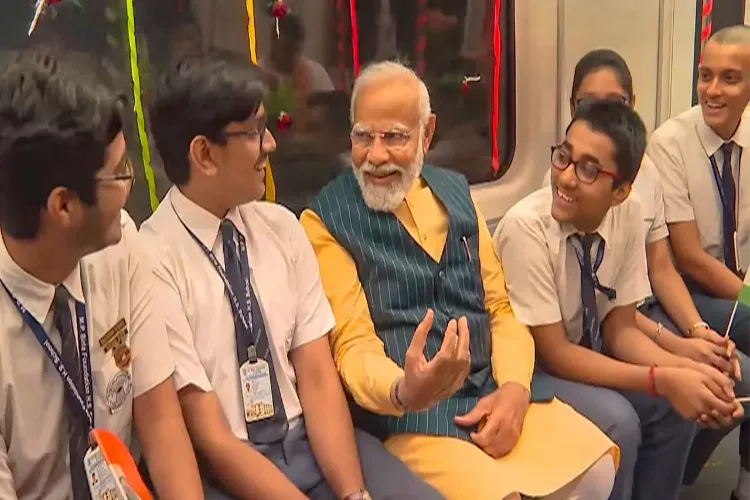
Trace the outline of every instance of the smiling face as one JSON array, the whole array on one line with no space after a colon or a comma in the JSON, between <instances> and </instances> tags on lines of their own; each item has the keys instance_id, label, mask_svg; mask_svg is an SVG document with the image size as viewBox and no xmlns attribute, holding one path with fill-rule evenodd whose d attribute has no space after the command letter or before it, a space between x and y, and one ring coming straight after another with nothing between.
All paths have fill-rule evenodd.
<instances>
[{"instance_id":1,"label":"smiling face","mask_svg":"<svg viewBox=\"0 0 750 500\"><path fill-rule=\"evenodd\" d=\"M705 123L724 139L729 139L734 133L741 119L744 110L750 100L750 49L747 45L733 44L721 44L714 41L709 41L705 48L698 72L697 94Z\"/></svg>"},{"instance_id":2,"label":"smiling face","mask_svg":"<svg viewBox=\"0 0 750 500\"><path fill-rule=\"evenodd\" d=\"M553 194L551 213L554 219L561 223L570 223L582 232L591 232L597 228L610 208L624 200L630 192L628 182L613 189L614 181L618 174L615 159L615 144L606 134L592 130L586 122L577 119L570 127L565 140L558 148L562 156L562 162L553 155L553 167L551 175L551 187Z\"/></svg>"},{"instance_id":3,"label":"smiling face","mask_svg":"<svg viewBox=\"0 0 750 500\"><path fill-rule=\"evenodd\" d=\"M420 123L419 92L418 81L400 76L373 82L361 90L355 104L352 134L352 166L366 204L372 209L378 211L392 211L402 203L408 191L420 174L424 157L434 133L435 121L434 115L425 123Z\"/></svg>"}]
</instances>

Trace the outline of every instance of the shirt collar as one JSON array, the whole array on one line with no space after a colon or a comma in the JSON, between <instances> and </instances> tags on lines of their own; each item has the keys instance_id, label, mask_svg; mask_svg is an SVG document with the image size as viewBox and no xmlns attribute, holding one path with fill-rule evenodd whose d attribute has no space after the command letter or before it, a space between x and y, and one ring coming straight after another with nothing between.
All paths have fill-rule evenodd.
<instances>
[{"instance_id":1,"label":"shirt collar","mask_svg":"<svg viewBox=\"0 0 750 500\"><path fill-rule=\"evenodd\" d=\"M712 130L704 121L702 115L700 115L696 125L696 129L702 146L708 157L713 156L721 147L725 141ZM750 147L750 113L750 109L746 109L743 115L739 126L730 140L739 146L744 149Z\"/></svg>"},{"instance_id":2,"label":"shirt collar","mask_svg":"<svg viewBox=\"0 0 750 500\"><path fill-rule=\"evenodd\" d=\"M599 235L605 243L605 249L610 250L610 237L612 229L612 211L620 209L618 205L609 209L601 223L593 233ZM573 234L584 234L576 228L570 223L559 223L553 220L559 235L562 240L565 241ZM628 200L622 203L627 203L630 201Z\"/></svg>"},{"instance_id":3,"label":"shirt collar","mask_svg":"<svg viewBox=\"0 0 750 500\"><path fill-rule=\"evenodd\" d=\"M168 198L175 213L197 238L204 245L209 249L213 248L215 242L219 234L220 228L221 220L211 213L188 198L180 191L178 187L174 186L169 191ZM245 225L237 207L231 209L225 218L231 221L239 231L247 240L248 236Z\"/></svg>"},{"instance_id":4,"label":"shirt collar","mask_svg":"<svg viewBox=\"0 0 750 500\"><path fill-rule=\"evenodd\" d=\"M15 297L31 314L39 323L43 324L51 308L55 293L56 286L42 281L23 270L10 256L3 240L0 235L0 278ZM85 303L81 275L81 266L80 261L71 273L62 283L66 288L73 299L81 303ZM3 289L0 293L7 293Z\"/></svg>"}]
</instances>

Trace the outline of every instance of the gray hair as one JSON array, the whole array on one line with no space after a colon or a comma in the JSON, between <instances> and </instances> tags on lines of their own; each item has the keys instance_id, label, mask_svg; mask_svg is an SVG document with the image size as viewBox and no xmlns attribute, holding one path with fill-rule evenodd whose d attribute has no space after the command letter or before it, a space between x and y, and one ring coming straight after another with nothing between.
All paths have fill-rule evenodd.
<instances>
[{"instance_id":1,"label":"gray hair","mask_svg":"<svg viewBox=\"0 0 750 500\"><path fill-rule=\"evenodd\" d=\"M750 47L750 26L741 24L723 28L712 35L709 40L710 42L714 42L721 45L740 45L746 47Z\"/></svg>"},{"instance_id":2,"label":"gray hair","mask_svg":"<svg viewBox=\"0 0 750 500\"><path fill-rule=\"evenodd\" d=\"M380 61L367 66L360 74L356 80L353 87L351 99L350 120L354 123L354 114L356 102L360 92L369 85L396 78L412 79L418 83L419 103L420 125L424 125L428 122L431 112L431 106L429 93L425 84L413 70L400 63L392 61Z\"/></svg>"}]
</instances>

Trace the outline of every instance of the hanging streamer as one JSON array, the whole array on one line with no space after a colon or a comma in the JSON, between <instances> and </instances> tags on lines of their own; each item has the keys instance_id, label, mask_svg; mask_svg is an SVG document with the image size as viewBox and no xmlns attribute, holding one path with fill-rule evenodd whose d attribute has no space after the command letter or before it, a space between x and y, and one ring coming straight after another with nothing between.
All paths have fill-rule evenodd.
<instances>
[{"instance_id":1,"label":"hanging streamer","mask_svg":"<svg viewBox=\"0 0 750 500\"><path fill-rule=\"evenodd\" d=\"M251 61L257 65L256 34L255 27L256 25L253 0L246 0L246 6L248 21L248 38ZM270 158L266 163L266 189L265 200L271 202L275 201L275 185L272 172Z\"/></svg>"},{"instance_id":2,"label":"hanging streamer","mask_svg":"<svg viewBox=\"0 0 750 500\"><path fill-rule=\"evenodd\" d=\"M356 12L356 0L350 0L349 3L351 30L352 57L353 69L355 78L359 76L360 69L359 52L358 27L358 20Z\"/></svg>"},{"instance_id":3,"label":"hanging streamer","mask_svg":"<svg viewBox=\"0 0 750 500\"><path fill-rule=\"evenodd\" d=\"M156 188L154 174L151 164L151 158L147 132L145 126L145 120L141 98L141 85L137 49L133 0L126 0L127 24L127 30L129 47L130 65L134 102L134 108L141 151L145 179L148 187L150 204L153 212L158 207L159 201L156 192Z\"/></svg>"},{"instance_id":4,"label":"hanging streamer","mask_svg":"<svg viewBox=\"0 0 750 500\"><path fill-rule=\"evenodd\" d=\"M500 75L501 63L501 39L500 26L501 0L494 0L493 27L493 53L494 57L493 78L491 129L492 153L492 166L493 172L497 173L499 169L498 134L499 112Z\"/></svg>"},{"instance_id":5,"label":"hanging streamer","mask_svg":"<svg viewBox=\"0 0 750 500\"><path fill-rule=\"evenodd\" d=\"M702 6L701 19L700 48L699 63L702 62L703 53L707 42L711 35L712 31L712 20L713 0L703 0Z\"/></svg>"}]
</instances>

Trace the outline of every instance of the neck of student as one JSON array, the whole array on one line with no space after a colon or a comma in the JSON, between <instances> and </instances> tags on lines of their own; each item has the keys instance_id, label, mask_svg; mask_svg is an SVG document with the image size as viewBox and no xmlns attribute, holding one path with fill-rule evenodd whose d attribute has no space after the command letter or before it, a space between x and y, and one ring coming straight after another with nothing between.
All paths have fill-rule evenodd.
<instances>
[{"instance_id":1,"label":"neck of student","mask_svg":"<svg viewBox=\"0 0 750 500\"><path fill-rule=\"evenodd\" d=\"M194 203L215 216L219 219L223 219L234 205L229 204L219 195L212 193L208 190L199 188L195 185L189 183L179 187L183 195Z\"/></svg>"},{"instance_id":2,"label":"neck of student","mask_svg":"<svg viewBox=\"0 0 750 500\"><path fill-rule=\"evenodd\" d=\"M586 234L590 234L595 233L601 224L603 219L597 220L579 220L575 221L573 225L577 231Z\"/></svg>"},{"instance_id":3,"label":"neck of student","mask_svg":"<svg viewBox=\"0 0 750 500\"><path fill-rule=\"evenodd\" d=\"M82 256L79 252L67 248L58 242L47 241L43 236L33 240L18 239L2 234L2 238L9 256L24 271L41 281L55 286L61 283L71 274L78 264Z\"/></svg>"},{"instance_id":4,"label":"neck of student","mask_svg":"<svg viewBox=\"0 0 750 500\"><path fill-rule=\"evenodd\" d=\"M729 122L717 127L710 127L719 137L725 141L730 140L735 134L741 122L741 117L735 121Z\"/></svg>"}]
</instances>

